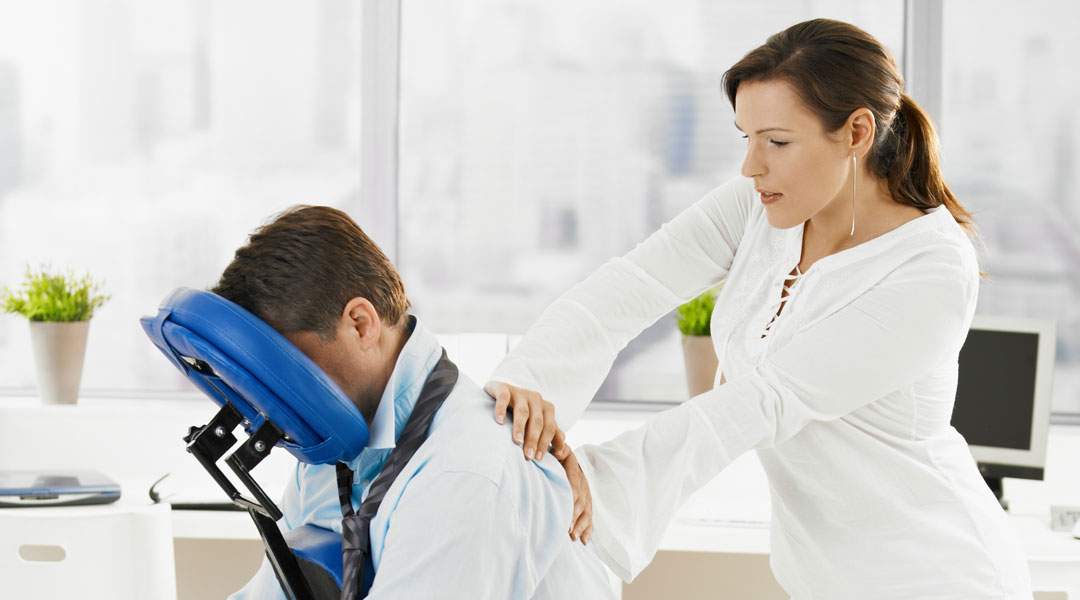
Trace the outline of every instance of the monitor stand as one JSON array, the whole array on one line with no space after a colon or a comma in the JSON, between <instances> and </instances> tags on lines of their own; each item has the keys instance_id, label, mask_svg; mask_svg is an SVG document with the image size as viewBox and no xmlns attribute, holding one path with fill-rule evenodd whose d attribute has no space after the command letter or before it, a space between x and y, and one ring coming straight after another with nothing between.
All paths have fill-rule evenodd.
<instances>
[{"instance_id":1,"label":"monitor stand","mask_svg":"<svg viewBox=\"0 0 1080 600\"><path fill-rule=\"evenodd\" d=\"M1003 490L1002 477L988 477L984 476L984 479L988 486L994 494L1002 508L1002 509L1007 511L1009 507L1009 502L1003 498Z\"/></svg>"}]
</instances>

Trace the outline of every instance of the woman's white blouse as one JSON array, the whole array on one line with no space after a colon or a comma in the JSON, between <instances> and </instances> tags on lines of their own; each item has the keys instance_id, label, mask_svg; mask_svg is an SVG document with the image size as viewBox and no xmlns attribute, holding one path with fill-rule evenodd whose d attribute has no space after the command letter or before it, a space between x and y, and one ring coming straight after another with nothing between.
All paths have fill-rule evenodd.
<instances>
[{"instance_id":1,"label":"woman's white blouse","mask_svg":"<svg viewBox=\"0 0 1080 600\"><path fill-rule=\"evenodd\" d=\"M976 307L979 277L975 248L944 206L871 240L819 260L794 282L789 276L801 259L803 226L782 230L770 226L750 180L739 177L714 190L621 258L612 259L549 306L491 378L538 391L556 405L559 424L568 429L580 416L606 376L618 352L636 335L681 303L723 280L710 327L725 383L651 419L647 424L598 446L586 445L577 450L594 495L594 549L617 574L629 581L650 562L669 523L683 502L742 453L755 448L768 477L772 501L771 566L778 581L793 598L1031 598L1026 563L1004 513L980 476L964 440L950 424L957 379L957 359ZM785 281L792 291L775 322Z\"/></svg>"}]
</instances>

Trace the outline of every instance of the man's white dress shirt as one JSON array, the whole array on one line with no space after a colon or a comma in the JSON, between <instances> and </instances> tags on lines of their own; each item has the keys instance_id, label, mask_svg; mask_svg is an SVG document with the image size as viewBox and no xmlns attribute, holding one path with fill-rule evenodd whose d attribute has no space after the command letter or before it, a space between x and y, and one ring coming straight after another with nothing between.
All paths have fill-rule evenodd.
<instances>
[{"instance_id":1,"label":"man's white dress shirt","mask_svg":"<svg viewBox=\"0 0 1080 600\"><path fill-rule=\"evenodd\" d=\"M750 179L737 178L711 192L623 257L612 259L549 306L491 378L535 390L557 406L557 418L565 430L579 417L606 376L617 353L637 334L679 305L723 280L710 325L720 366L715 388L604 444L577 449L594 495L596 552L626 581L634 577L651 561L668 524L685 500L743 452L756 449L768 477L772 502L771 565L777 580L794 599L1031 599L1027 565L1006 516L980 476L963 438L950 424L957 379L957 359L975 310L980 275L973 245L945 207L939 207L876 238L819 260L793 283L789 276L801 259L803 225L784 230L771 227ZM793 289L774 324L785 280Z\"/></svg>"},{"instance_id":2,"label":"man's white dress shirt","mask_svg":"<svg viewBox=\"0 0 1080 600\"><path fill-rule=\"evenodd\" d=\"M563 598L612 598L607 571L590 549L568 539L573 500L563 467L548 453L539 461L526 461L511 437L511 423L499 425L493 421L492 401L477 385L460 372L458 383L435 415L428 436L388 490L370 526L372 557L376 575L367 600L427 599L552 600ZM434 335L416 320L412 333L402 349L371 424L369 444L350 465L354 471L353 504L357 508L403 432L425 380L441 356L441 347ZM284 517L279 523L284 532L309 523L341 533L341 514L334 466L299 464L280 504ZM285 599L269 562L265 558L254 578L232 600Z\"/></svg>"}]
</instances>

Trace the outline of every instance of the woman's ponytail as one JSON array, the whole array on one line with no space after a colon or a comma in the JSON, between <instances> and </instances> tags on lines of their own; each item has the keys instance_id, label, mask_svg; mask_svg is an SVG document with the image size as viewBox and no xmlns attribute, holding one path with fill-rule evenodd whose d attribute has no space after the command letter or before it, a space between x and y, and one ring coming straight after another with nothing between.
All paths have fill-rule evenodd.
<instances>
[{"instance_id":1,"label":"woman's ponytail","mask_svg":"<svg viewBox=\"0 0 1080 600\"><path fill-rule=\"evenodd\" d=\"M923 209L945 205L957 222L969 232L973 230L972 216L959 202L949 189L942 176L937 134L930 119L923 109L906 93L901 93L901 101L886 138L878 145L875 163L877 174L887 180L890 192L897 201Z\"/></svg>"}]
</instances>

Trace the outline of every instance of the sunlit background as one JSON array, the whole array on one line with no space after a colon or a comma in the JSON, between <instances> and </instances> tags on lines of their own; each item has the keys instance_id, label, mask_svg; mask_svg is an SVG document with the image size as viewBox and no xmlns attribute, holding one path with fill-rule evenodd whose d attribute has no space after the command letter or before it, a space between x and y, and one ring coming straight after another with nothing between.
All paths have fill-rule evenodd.
<instances>
[{"instance_id":1,"label":"sunlit background","mask_svg":"<svg viewBox=\"0 0 1080 600\"><path fill-rule=\"evenodd\" d=\"M345 209L364 227L370 215L361 190L362 26L360 4L343 0L291 2L240 0L0 0L0 285L16 285L28 264L90 271L113 297L93 321L83 379L84 394L154 396L196 392L147 342L136 321L176 286L210 287L250 230L292 203L320 203ZM396 259L418 313L436 332L522 333L550 300L611 257L623 253L714 186L737 174L744 146L718 82L724 70L771 34L808 17L830 17L854 22L880 39L901 62L904 55L904 3L847 0L744 2L714 0L549 2L535 0L408 0L402 1ZM946 180L975 215L982 234L983 269L991 276L981 287L979 313L1056 319L1058 333L1054 407L1059 416L1080 411L1080 109L1080 74L1072 59L1079 51L1080 4L1064 1L1023 3L954 0L944 3L941 106L939 118ZM680 340L672 318L665 317L627 348L599 396L622 401L677 401L685 398ZM0 393L27 394L34 385L27 326L19 317L0 319Z\"/></svg>"}]
</instances>

